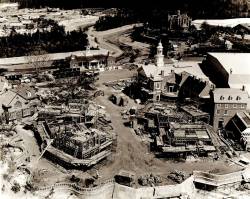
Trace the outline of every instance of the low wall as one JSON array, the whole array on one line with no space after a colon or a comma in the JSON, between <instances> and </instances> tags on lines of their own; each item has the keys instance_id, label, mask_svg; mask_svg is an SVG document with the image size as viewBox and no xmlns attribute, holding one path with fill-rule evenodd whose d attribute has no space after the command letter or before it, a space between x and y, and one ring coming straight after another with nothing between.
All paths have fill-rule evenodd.
<instances>
[{"instance_id":1,"label":"low wall","mask_svg":"<svg viewBox=\"0 0 250 199\"><path fill-rule=\"evenodd\" d=\"M227 174L221 175L217 174L213 174L205 172L198 171L194 171L193 176L194 174L194 180L195 182L199 182L205 184L216 186L220 186L230 184L238 183L242 181L243 179L243 173L245 172L241 171L235 172Z\"/></svg>"},{"instance_id":2,"label":"low wall","mask_svg":"<svg viewBox=\"0 0 250 199\"><path fill-rule=\"evenodd\" d=\"M190 177L182 183L180 184L174 185L170 185L151 187L144 187L135 189L135 188L128 187L115 183L114 190L113 199L126 199L131 198L136 199L140 199L144 198L144 199L148 198L152 199L153 198L157 199L158 198L175 197L179 197L179 196L188 194L191 195L194 189L192 188L194 187L193 182L193 177Z\"/></svg>"},{"instance_id":3,"label":"low wall","mask_svg":"<svg viewBox=\"0 0 250 199\"><path fill-rule=\"evenodd\" d=\"M246 177L250 178L249 172L250 168L243 171L241 171L223 175L209 174L202 172L195 171L193 175L180 184L174 185L167 185L163 186L149 187L133 188L118 184L111 180L105 182L96 187L92 188L81 188L75 184L65 183L58 183L54 185L47 187L41 187L36 190L41 191L48 191L53 188L56 190L65 189L79 194L79 197L85 199L145 199L170 198L184 196L188 196L192 198L195 194L195 187L193 182L197 179L197 177L201 178L205 182L213 180L218 180L224 184L230 184L235 183L242 179L242 175L247 174Z\"/></svg>"},{"instance_id":4,"label":"low wall","mask_svg":"<svg viewBox=\"0 0 250 199\"><path fill-rule=\"evenodd\" d=\"M37 191L48 191L52 189L53 188L54 190L58 190L62 189L71 191L78 194L80 198L89 199L111 199L114 189L114 181L112 180L111 180L99 185L99 186L91 188L82 188L76 185L77 184L63 183L58 183L51 186L45 187L39 187L38 186Z\"/></svg>"}]
</instances>

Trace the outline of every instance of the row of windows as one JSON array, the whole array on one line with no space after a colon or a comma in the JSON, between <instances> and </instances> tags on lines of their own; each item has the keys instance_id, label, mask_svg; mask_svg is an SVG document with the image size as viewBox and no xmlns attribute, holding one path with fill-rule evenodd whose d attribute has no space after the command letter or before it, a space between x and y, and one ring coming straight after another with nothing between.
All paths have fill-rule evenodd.
<instances>
[{"instance_id":1,"label":"row of windows","mask_svg":"<svg viewBox=\"0 0 250 199\"><path fill-rule=\"evenodd\" d=\"M217 110L217 114L220 114L222 111L224 115L228 115L228 110L224 110L224 113L223 110Z\"/></svg>"},{"instance_id":2,"label":"row of windows","mask_svg":"<svg viewBox=\"0 0 250 199\"><path fill-rule=\"evenodd\" d=\"M226 98L224 96L220 96L220 100L224 100ZM226 99L231 100L234 98L232 96L227 96L229 97ZM242 97L238 96L237 95L236 100L241 100L241 98Z\"/></svg>"},{"instance_id":3,"label":"row of windows","mask_svg":"<svg viewBox=\"0 0 250 199\"><path fill-rule=\"evenodd\" d=\"M245 108L245 105L243 104L229 104L231 105L227 104L217 104L218 109L219 108L223 107L227 108L231 107L232 108Z\"/></svg>"}]
</instances>

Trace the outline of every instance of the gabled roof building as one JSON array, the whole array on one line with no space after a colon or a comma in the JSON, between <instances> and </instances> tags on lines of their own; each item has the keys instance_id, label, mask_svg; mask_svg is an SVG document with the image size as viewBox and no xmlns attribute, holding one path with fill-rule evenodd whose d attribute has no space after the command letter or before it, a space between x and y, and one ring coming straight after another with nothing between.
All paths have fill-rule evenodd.
<instances>
[{"instance_id":1,"label":"gabled roof building","mask_svg":"<svg viewBox=\"0 0 250 199\"><path fill-rule=\"evenodd\" d=\"M3 123L18 120L22 120L22 118L27 117L32 115L36 112L36 108L39 102L37 99L37 97L34 89L30 87L26 86L19 86L16 88L7 90L0 95L0 108L1 122Z\"/></svg>"},{"instance_id":2,"label":"gabled roof building","mask_svg":"<svg viewBox=\"0 0 250 199\"><path fill-rule=\"evenodd\" d=\"M208 79L202 71L198 63L193 61L184 61L176 62L169 64L164 64L163 47L160 41L157 50L157 54L155 57L155 64L143 65L139 65L138 74L138 80L141 85L142 91L147 98L151 98L157 101L167 99L171 100L175 100L179 97L189 97L204 98L206 99L210 97L209 93L212 86ZM189 86L193 84L195 86Z\"/></svg>"},{"instance_id":3,"label":"gabled roof building","mask_svg":"<svg viewBox=\"0 0 250 199\"><path fill-rule=\"evenodd\" d=\"M232 117L238 112L245 111L247 107L248 99L248 93L245 91L240 89L226 88L217 88L213 91L212 95L214 104L213 119L213 125L214 129L217 129L224 128Z\"/></svg>"}]
</instances>

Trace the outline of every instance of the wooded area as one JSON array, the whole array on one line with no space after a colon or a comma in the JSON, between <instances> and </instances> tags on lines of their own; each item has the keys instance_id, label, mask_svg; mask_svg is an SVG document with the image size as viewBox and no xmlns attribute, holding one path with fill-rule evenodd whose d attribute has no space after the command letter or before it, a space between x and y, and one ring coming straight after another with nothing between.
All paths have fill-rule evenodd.
<instances>
[{"instance_id":1,"label":"wooded area","mask_svg":"<svg viewBox=\"0 0 250 199\"><path fill-rule=\"evenodd\" d=\"M15 29L13 29L9 37L4 37L0 38L0 57L9 57L24 56L36 54L67 52L80 50L84 50L88 42L86 33L82 30L69 32L65 32L64 27L56 25L51 28L51 31L38 31L33 34L19 34L15 32Z\"/></svg>"},{"instance_id":2,"label":"wooded area","mask_svg":"<svg viewBox=\"0 0 250 199\"><path fill-rule=\"evenodd\" d=\"M143 18L147 19L151 16L149 15L154 12L153 8L157 8L159 10L155 13L173 11L179 9L183 11L188 11L188 14L193 18L226 18L239 17L244 16L249 9L249 0L186 0L163 1L163 0L146 1L136 0L138 1L130 0L104 0L76 0L72 1L60 0L10 0L13 2L19 2L22 8L27 7L34 8L47 7L57 7L67 9L77 8L106 7L122 7L133 8L132 11L137 12L144 12Z\"/></svg>"}]
</instances>

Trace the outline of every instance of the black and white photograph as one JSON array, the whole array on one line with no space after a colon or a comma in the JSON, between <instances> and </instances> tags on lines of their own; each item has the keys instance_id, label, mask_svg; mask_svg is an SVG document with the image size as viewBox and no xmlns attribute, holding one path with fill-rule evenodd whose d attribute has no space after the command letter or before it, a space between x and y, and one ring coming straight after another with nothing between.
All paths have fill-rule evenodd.
<instances>
[{"instance_id":1,"label":"black and white photograph","mask_svg":"<svg viewBox=\"0 0 250 199\"><path fill-rule=\"evenodd\" d=\"M0 199L250 199L250 0L157 0L151 1L129 0L0 0Z\"/></svg>"}]
</instances>

